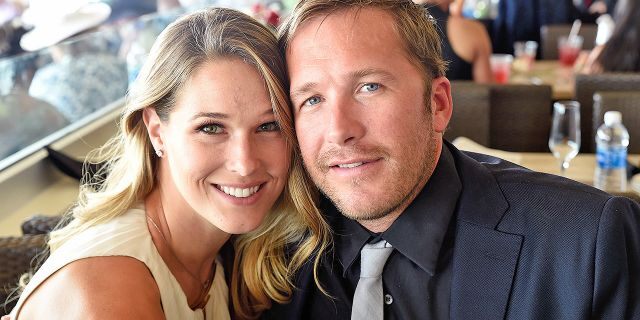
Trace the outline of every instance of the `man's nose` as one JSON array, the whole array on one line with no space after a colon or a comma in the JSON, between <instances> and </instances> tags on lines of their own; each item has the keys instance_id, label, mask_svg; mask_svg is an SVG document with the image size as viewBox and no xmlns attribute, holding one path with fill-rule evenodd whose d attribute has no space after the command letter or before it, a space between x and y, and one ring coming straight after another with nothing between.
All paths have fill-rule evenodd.
<instances>
[{"instance_id":1,"label":"man's nose","mask_svg":"<svg viewBox=\"0 0 640 320\"><path fill-rule=\"evenodd\" d=\"M348 97L343 97L335 100L333 105L328 109L330 113L327 132L327 136L328 142L339 145L348 145L356 142L365 134L365 127L363 122L361 110L362 106L357 103L352 99Z\"/></svg>"}]
</instances>

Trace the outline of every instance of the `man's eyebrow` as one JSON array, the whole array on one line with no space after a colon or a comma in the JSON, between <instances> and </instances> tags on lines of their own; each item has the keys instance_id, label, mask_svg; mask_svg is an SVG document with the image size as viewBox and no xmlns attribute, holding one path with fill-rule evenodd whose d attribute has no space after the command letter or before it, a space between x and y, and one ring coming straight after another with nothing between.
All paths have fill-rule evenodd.
<instances>
[{"instance_id":1,"label":"man's eyebrow","mask_svg":"<svg viewBox=\"0 0 640 320\"><path fill-rule=\"evenodd\" d=\"M367 68L365 69L357 70L350 73L348 75L352 80L356 80L367 76L374 75L380 76L385 80L394 80L395 76L391 73L385 70L377 68Z\"/></svg>"},{"instance_id":2,"label":"man's eyebrow","mask_svg":"<svg viewBox=\"0 0 640 320\"><path fill-rule=\"evenodd\" d=\"M295 100L297 98L302 98L306 97L309 93L310 92L314 90L312 89L318 85L318 83L314 82L308 82L290 91L290 96L291 100Z\"/></svg>"}]
</instances>

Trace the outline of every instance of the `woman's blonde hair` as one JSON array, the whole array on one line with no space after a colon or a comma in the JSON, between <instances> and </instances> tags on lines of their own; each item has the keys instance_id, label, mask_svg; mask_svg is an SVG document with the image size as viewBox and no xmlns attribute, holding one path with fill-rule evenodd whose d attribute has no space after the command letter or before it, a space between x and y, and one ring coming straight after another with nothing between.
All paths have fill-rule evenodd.
<instances>
[{"instance_id":1,"label":"woman's blonde hair","mask_svg":"<svg viewBox=\"0 0 640 320\"><path fill-rule=\"evenodd\" d=\"M162 121L167 121L180 91L196 69L207 61L237 57L253 67L261 74L269 94L275 117L278 122L291 154L290 177L283 193L261 226L256 231L235 238L235 257L231 283L232 304L236 316L240 318L255 318L270 305L271 299L281 303L287 301L292 292L291 274L312 256L316 256L316 266L321 252L330 244L329 228L314 203L317 193L303 169L297 146L288 96L288 82L284 61L278 50L276 38L271 31L247 15L231 9L211 8L186 15L168 26L160 35L152 48L149 56L127 98L127 102L119 126L119 134L89 156L90 161L107 163L102 170L83 180L78 201L67 217L71 220L67 226L52 232L49 245L52 252L74 235L94 225L102 223L122 214L146 197L154 187L158 159L154 152L142 118L142 109L153 106ZM297 249L289 255L289 246Z\"/></svg>"}]
</instances>

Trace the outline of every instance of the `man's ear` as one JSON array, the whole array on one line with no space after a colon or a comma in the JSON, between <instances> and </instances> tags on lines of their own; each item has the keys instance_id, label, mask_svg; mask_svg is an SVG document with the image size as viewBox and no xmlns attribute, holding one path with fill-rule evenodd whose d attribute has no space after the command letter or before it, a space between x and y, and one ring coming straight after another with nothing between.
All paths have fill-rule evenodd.
<instances>
[{"instance_id":1,"label":"man's ear","mask_svg":"<svg viewBox=\"0 0 640 320\"><path fill-rule=\"evenodd\" d=\"M151 107L147 107L142 110L142 114L143 120L147 130L150 140L155 150L164 150L164 146L162 136L162 123L159 117L156 112L155 108Z\"/></svg>"},{"instance_id":2,"label":"man's ear","mask_svg":"<svg viewBox=\"0 0 640 320\"><path fill-rule=\"evenodd\" d=\"M443 133L447 127L452 115L452 105L451 86L449 81L446 77L442 76L432 80L431 100L432 124L435 131L439 133Z\"/></svg>"}]
</instances>

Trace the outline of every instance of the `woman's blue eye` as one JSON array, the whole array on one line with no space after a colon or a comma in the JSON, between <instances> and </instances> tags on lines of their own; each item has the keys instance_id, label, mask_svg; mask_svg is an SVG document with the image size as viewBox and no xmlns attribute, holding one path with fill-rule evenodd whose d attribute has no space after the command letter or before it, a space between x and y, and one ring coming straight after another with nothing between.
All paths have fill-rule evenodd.
<instances>
[{"instance_id":1,"label":"woman's blue eye","mask_svg":"<svg viewBox=\"0 0 640 320\"><path fill-rule=\"evenodd\" d=\"M217 134L222 132L224 130L223 129L220 125L214 124L207 124L200 127L199 130L200 131L207 134Z\"/></svg>"},{"instance_id":2,"label":"woman's blue eye","mask_svg":"<svg viewBox=\"0 0 640 320\"><path fill-rule=\"evenodd\" d=\"M308 99L304 102L304 105L309 106L311 106L317 104L321 102L321 99L319 97L315 96Z\"/></svg>"},{"instance_id":3,"label":"woman's blue eye","mask_svg":"<svg viewBox=\"0 0 640 320\"><path fill-rule=\"evenodd\" d=\"M368 84L363 85L362 90L367 92L371 92L375 91L379 89L380 85L376 83L366 83Z\"/></svg>"},{"instance_id":4,"label":"woman's blue eye","mask_svg":"<svg viewBox=\"0 0 640 320\"><path fill-rule=\"evenodd\" d=\"M280 129L280 128L279 124L275 121L267 123L261 125L258 127L258 131L266 131L264 132L279 131Z\"/></svg>"}]
</instances>

